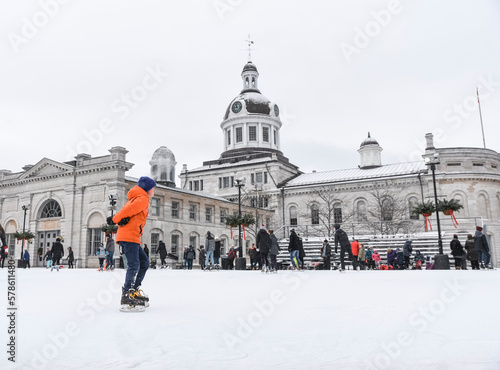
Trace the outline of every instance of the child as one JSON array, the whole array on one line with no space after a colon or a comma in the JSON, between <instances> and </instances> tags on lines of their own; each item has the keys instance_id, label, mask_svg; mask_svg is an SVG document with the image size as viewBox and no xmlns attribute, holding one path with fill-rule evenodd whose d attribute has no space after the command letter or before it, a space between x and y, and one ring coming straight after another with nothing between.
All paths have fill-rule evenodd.
<instances>
[{"instance_id":1,"label":"child","mask_svg":"<svg viewBox=\"0 0 500 370\"><path fill-rule=\"evenodd\" d=\"M358 269L365 270L366 262L366 251L363 244L361 243L359 243L358 255L357 260L358 258Z\"/></svg>"},{"instance_id":2,"label":"child","mask_svg":"<svg viewBox=\"0 0 500 370\"><path fill-rule=\"evenodd\" d=\"M380 269L381 259L381 258L377 250L375 249L374 248L372 255L372 259L375 265L375 267L378 271Z\"/></svg>"},{"instance_id":3,"label":"child","mask_svg":"<svg viewBox=\"0 0 500 370\"><path fill-rule=\"evenodd\" d=\"M398 248L396 251L396 264L395 268L402 270L406 269L405 268L405 263L404 252L402 251Z\"/></svg>"},{"instance_id":4,"label":"child","mask_svg":"<svg viewBox=\"0 0 500 370\"><path fill-rule=\"evenodd\" d=\"M387 251L387 265L390 266L394 267L396 264L396 254L397 252L391 248L388 248Z\"/></svg>"},{"instance_id":5,"label":"child","mask_svg":"<svg viewBox=\"0 0 500 370\"><path fill-rule=\"evenodd\" d=\"M229 268L231 271L234 267L234 261L236 258L236 251L234 250L234 246L231 246L227 256L228 256L229 262Z\"/></svg>"},{"instance_id":6,"label":"child","mask_svg":"<svg viewBox=\"0 0 500 370\"><path fill-rule=\"evenodd\" d=\"M415 269L417 269L421 270L422 269L422 265L425 261L425 256L421 254L422 253L418 250L417 249L416 254L414 259L415 261Z\"/></svg>"},{"instance_id":7,"label":"child","mask_svg":"<svg viewBox=\"0 0 500 370\"><path fill-rule=\"evenodd\" d=\"M50 248L47 247L46 253L43 259L46 259L47 263L46 267L47 269L52 267L52 253L50 249Z\"/></svg>"},{"instance_id":8,"label":"child","mask_svg":"<svg viewBox=\"0 0 500 370\"><path fill-rule=\"evenodd\" d=\"M104 245L100 244L99 248L96 253L99 259L99 270L97 271L102 271L105 269L104 262L105 258L106 260L106 256L108 253L105 249Z\"/></svg>"},{"instance_id":9,"label":"child","mask_svg":"<svg viewBox=\"0 0 500 370\"><path fill-rule=\"evenodd\" d=\"M28 267L29 269L30 267L30 255L27 249L26 249L24 253L23 259L24 261L24 268Z\"/></svg>"}]
</instances>

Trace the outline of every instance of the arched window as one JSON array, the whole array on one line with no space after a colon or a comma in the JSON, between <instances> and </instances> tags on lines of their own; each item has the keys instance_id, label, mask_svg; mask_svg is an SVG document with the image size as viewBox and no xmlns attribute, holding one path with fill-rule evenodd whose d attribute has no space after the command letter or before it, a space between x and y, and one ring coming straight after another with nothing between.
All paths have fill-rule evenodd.
<instances>
[{"instance_id":1,"label":"arched window","mask_svg":"<svg viewBox=\"0 0 500 370\"><path fill-rule=\"evenodd\" d=\"M381 213L382 221L392 221L393 217L394 209L392 200L390 198L386 198L382 200L381 207Z\"/></svg>"},{"instance_id":2,"label":"arched window","mask_svg":"<svg viewBox=\"0 0 500 370\"><path fill-rule=\"evenodd\" d=\"M295 206L291 206L289 210L290 218L290 225L293 226L297 226L297 207Z\"/></svg>"},{"instance_id":3,"label":"arched window","mask_svg":"<svg viewBox=\"0 0 500 370\"><path fill-rule=\"evenodd\" d=\"M367 210L365 201L361 200L357 202L356 208L357 218L358 222L362 222L367 220Z\"/></svg>"},{"instance_id":4,"label":"arched window","mask_svg":"<svg viewBox=\"0 0 500 370\"><path fill-rule=\"evenodd\" d=\"M417 214L413 214L413 210L415 209L417 202L418 204L418 199L415 197L413 196L408 199L409 217L411 219L419 220L419 215Z\"/></svg>"},{"instance_id":5,"label":"arched window","mask_svg":"<svg viewBox=\"0 0 500 370\"><path fill-rule=\"evenodd\" d=\"M311 224L314 225L319 225L319 208L317 204L313 204L312 206L311 204Z\"/></svg>"},{"instance_id":6,"label":"arched window","mask_svg":"<svg viewBox=\"0 0 500 370\"><path fill-rule=\"evenodd\" d=\"M342 223L342 212L341 203L335 203L333 207L334 224L335 223Z\"/></svg>"},{"instance_id":7,"label":"arched window","mask_svg":"<svg viewBox=\"0 0 500 370\"><path fill-rule=\"evenodd\" d=\"M175 169L173 166L170 171L170 176L169 180L171 181L175 181Z\"/></svg>"},{"instance_id":8,"label":"arched window","mask_svg":"<svg viewBox=\"0 0 500 370\"><path fill-rule=\"evenodd\" d=\"M58 202L54 200L51 200L46 203L42 209L40 216L40 218L49 218L62 217L62 213L61 208Z\"/></svg>"},{"instance_id":9,"label":"arched window","mask_svg":"<svg viewBox=\"0 0 500 370\"><path fill-rule=\"evenodd\" d=\"M487 219L489 218L489 214L488 203L487 199L484 194L480 194L477 199L477 206L479 215Z\"/></svg>"},{"instance_id":10,"label":"arched window","mask_svg":"<svg viewBox=\"0 0 500 370\"><path fill-rule=\"evenodd\" d=\"M167 174L165 171L161 173L160 179L166 181L167 179Z\"/></svg>"}]
</instances>

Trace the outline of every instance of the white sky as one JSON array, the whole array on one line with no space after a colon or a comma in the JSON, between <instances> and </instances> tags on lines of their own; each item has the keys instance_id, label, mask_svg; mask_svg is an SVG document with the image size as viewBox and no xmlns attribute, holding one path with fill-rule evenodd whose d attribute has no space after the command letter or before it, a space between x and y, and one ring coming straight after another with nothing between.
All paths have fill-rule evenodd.
<instances>
[{"instance_id":1,"label":"white sky","mask_svg":"<svg viewBox=\"0 0 500 370\"><path fill-rule=\"evenodd\" d=\"M483 146L475 93L479 86L487 147L499 152L500 114L500 50L496 38L500 33L500 2L492 0L461 1L360 1L225 0L129 1L68 1L42 0L0 3L0 168L18 172L25 164L33 164L46 157L59 161L71 160L75 152L86 152L94 156L106 155L113 145L129 149L128 160L136 165L128 174L135 176L149 174L149 159L158 147L165 145L175 153L178 174L185 162L190 169L200 166L204 160L217 159L223 150L220 124L228 104L242 90L240 72L247 60L246 40L249 33L255 42L252 58L260 73L259 86L261 93L280 106L283 125L281 136L283 153L304 172L356 167L360 160L356 151L369 130L384 149L382 156L383 164L415 160L424 148L424 133L436 132L436 146ZM140 87L149 67L167 74L156 87L149 79L151 89L135 108L125 113L122 95ZM106 132L97 133L100 122L107 119ZM357 48L357 53L344 53L342 47ZM362 41L359 30L372 35ZM92 133L93 143L89 143L85 133Z\"/></svg>"}]
</instances>

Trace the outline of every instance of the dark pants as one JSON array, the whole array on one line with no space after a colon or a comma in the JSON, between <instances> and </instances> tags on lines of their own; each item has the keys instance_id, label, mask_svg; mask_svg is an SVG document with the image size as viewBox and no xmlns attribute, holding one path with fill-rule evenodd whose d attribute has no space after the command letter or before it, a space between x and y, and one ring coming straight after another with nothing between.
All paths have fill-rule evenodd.
<instances>
[{"instance_id":1,"label":"dark pants","mask_svg":"<svg viewBox=\"0 0 500 370\"><path fill-rule=\"evenodd\" d=\"M261 264L267 266L265 267L269 267L268 254L270 253L265 253L261 252L260 254L261 258Z\"/></svg>"},{"instance_id":2,"label":"dark pants","mask_svg":"<svg viewBox=\"0 0 500 370\"><path fill-rule=\"evenodd\" d=\"M231 270L235 269L234 268L234 259L231 259L231 257L228 261L230 271Z\"/></svg>"},{"instance_id":3,"label":"dark pants","mask_svg":"<svg viewBox=\"0 0 500 370\"><path fill-rule=\"evenodd\" d=\"M2 255L0 258L1 259L0 264L1 264L1 268L4 268L4 264L6 257L5 255Z\"/></svg>"},{"instance_id":4,"label":"dark pants","mask_svg":"<svg viewBox=\"0 0 500 370\"><path fill-rule=\"evenodd\" d=\"M273 254L270 254L271 264L271 269L277 271L277 256Z\"/></svg>"},{"instance_id":5,"label":"dark pants","mask_svg":"<svg viewBox=\"0 0 500 370\"><path fill-rule=\"evenodd\" d=\"M60 261L61 257L57 257L56 259L55 257L52 259L54 268L56 265L60 265Z\"/></svg>"},{"instance_id":6,"label":"dark pants","mask_svg":"<svg viewBox=\"0 0 500 370\"><path fill-rule=\"evenodd\" d=\"M478 260L473 261L475 260L471 261L471 267L472 269L476 269L479 270L480 268L479 269L479 264Z\"/></svg>"},{"instance_id":7,"label":"dark pants","mask_svg":"<svg viewBox=\"0 0 500 370\"><path fill-rule=\"evenodd\" d=\"M456 256L458 257L454 257L455 268L458 269L456 268L461 268L462 262L462 257L460 256Z\"/></svg>"},{"instance_id":8,"label":"dark pants","mask_svg":"<svg viewBox=\"0 0 500 370\"><path fill-rule=\"evenodd\" d=\"M345 263L344 261L345 253L348 253L348 257L352 262L353 258L352 252L350 246L346 246L346 247L341 246L340 250L340 254L341 268L343 271L345 268ZM354 261L353 263L353 268L354 266Z\"/></svg>"},{"instance_id":9,"label":"dark pants","mask_svg":"<svg viewBox=\"0 0 500 370\"><path fill-rule=\"evenodd\" d=\"M410 256L404 256L405 265L404 263L404 265L407 270L409 268L410 260Z\"/></svg>"},{"instance_id":10,"label":"dark pants","mask_svg":"<svg viewBox=\"0 0 500 370\"><path fill-rule=\"evenodd\" d=\"M114 260L113 258L114 252L108 252L110 253L106 256L107 262L107 268L115 267L114 266Z\"/></svg>"},{"instance_id":11,"label":"dark pants","mask_svg":"<svg viewBox=\"0 0 500 370\"><path fill-rule=\"evenodd\" d=\"M257 268L257 260L258 259L255 258L251 259L251 269Z\"/></svg>"},{"instance_id":12,"label":"dark pants","mask_svg":"<svg viewBox=\"0 0 500 370\"><path fill-rule=\"evenodd\" d=\"M149 266L149 259L140 244L129 242L119 242L123 250L126 257L128 266L125 279L123 290L125 292L132 288L137 289L141 284L144 278L146 273Z\"/></svg>"},{"instance_id":13,"label":"dark pants","mask_svg":"<svg viewBox=\"0 0 500 370\"><path fill-rule=\"evenodd\" d=\"M26 268L26 267L30 268L30 261L29 260L25 260L24 263L24 268Z\"/></svg>"},{"instance_id":14,"label":"dark pants","mask_svg":"<svg viewBox=\"0 0 500 370\"><path fill-rule=\"evenodd\" d=\"M187 268L188 270L192 270L193 263L193 259L187 259Z\"/></svg>"},{"instance_id":15,"label":"dark pants","mask_svg":"<svg viewBox=\"0 0 500 370\"><path fill-rule=\"evenodd\" d=\"M105 258L99 258L99 267L102 268L103 268L103 265Z\"/></svg>"},{"instance_id":16,"label":"dark pants","mask_svg":"<svg viewBox=\"0 0 500 370\"><path fill-rule=\"evenodd\" d=\"M73 261L69 261L68 259L68 268L74 268L73 263Z\"/></svg>"},{"instance_id":17,"label":"dark pants","mask_svg":"<svg viewBox=\"0 0 500 370\"><path fill-rule=\"evenodd\" d=\"M374 260L370 258L371 259L367 259L367 269L373 269L374 271L375 267L375 262Z\"/></svg>"},{"instance_id":18,"label":"dark pants","mask_svg":"<svg viewBox=\"0 0 500 370\"><path fill-rule=\"evenodd\" d=\"M331 268L331 264L330 257L323 257L323 270L330 270Z\"/></svg>"}]
</instances>

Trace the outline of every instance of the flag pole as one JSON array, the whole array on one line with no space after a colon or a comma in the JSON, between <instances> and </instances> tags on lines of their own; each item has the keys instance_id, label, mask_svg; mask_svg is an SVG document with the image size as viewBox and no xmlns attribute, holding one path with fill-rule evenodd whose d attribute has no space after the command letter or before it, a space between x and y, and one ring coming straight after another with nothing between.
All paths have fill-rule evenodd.
<instances>
[{"instance_id":1,"label":"flag pole","mask_svg":"<svg viewBox=\"0 0 500 370\"><path fill-rule=\"evenodd\" d=\"M482 116L480 102L478 90L478 87L476 87L476 91L477 95L479 110L480 118L482 133L483 143L483 147L486 149L485 141L484 130Z\"/></svg>"}]
</instances>

